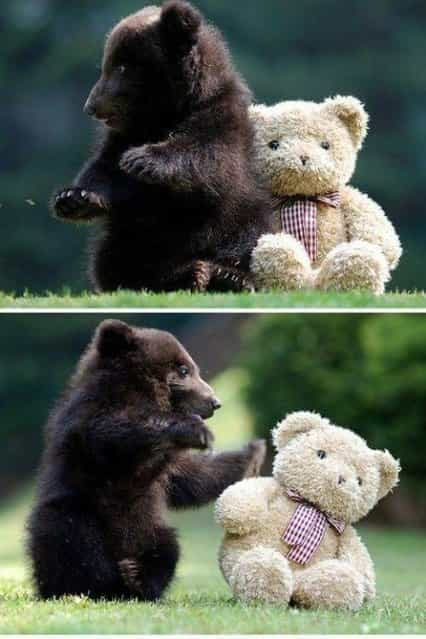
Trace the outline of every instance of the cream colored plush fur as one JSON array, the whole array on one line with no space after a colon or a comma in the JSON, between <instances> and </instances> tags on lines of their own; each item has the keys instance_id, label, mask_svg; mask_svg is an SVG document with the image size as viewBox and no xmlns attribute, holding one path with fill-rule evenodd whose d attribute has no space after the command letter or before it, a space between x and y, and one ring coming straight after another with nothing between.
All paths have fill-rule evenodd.
<instances>
[{"instance_id":1,"label":"cream colored plush fur","mask_svg":"<svg viewBox=\"0 0 426 639\"><path fill-rule=\"evenodd\" d=\"M273 469L273 477L246 479L228 488L219 499L216 506L216 519L226 532L220 551L220 565L224 576L236 597L245 602L260 601L276 604L287 604L291 601L305 607L345 608L356 611L367 601L375 597L375 576L373 564L368 552L352 525L366 515L398 482L399 464L388 452L370 449L364 440L349 430L333 425L327 420L314 413L298 412L290 415L278 425L273 434L274 441L277 451ZM308 563L304 567L287 559L289 548L281 538L298 504L288 497L285 489L291 489L325 513L343 521L348 525L340 537L329 525L321 545ZM317 451L324 451L327 457L320 459ZM346 483L338 483L342 476Z\"/></svg>"},{"instance_id":2,"label":"cream colored plush fur","mask_svg":"<svg viewBox=\"0 0 426 639\"><path fill-rule=\"evenodd\" d=\"M252 270L258 288L277 288L287 290L309 288L344 290L362 289L382 294L393 270L397 267L402 253L399 237L381 207L368 197L348 184L354 172L358 153L362 146L368 132L368 116L361 102L353 97L338 96L320 104L302 101L284 102L271 107L261 105L253 106L250 111L256 133L256 156L259 175L263 178L274 196L279 199L294 195L315 196L339 191L343 199L338 210L323 204L318 205L318 257L313 265L304 247L292 237L282 232L261 238L252 258ZM279 212L277 204L276 227L280 231Z\"/></svg>"}]
</instances>

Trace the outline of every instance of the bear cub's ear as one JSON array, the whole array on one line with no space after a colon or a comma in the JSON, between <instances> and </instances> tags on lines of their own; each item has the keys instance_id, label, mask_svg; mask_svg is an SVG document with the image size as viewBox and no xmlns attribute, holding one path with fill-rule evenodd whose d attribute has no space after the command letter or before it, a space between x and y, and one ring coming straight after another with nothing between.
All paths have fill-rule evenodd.
<instances>
[{"instance_id":1,"label":"bear cub's ear","mask_svg":"<svg viewBox=\"0 0 426 639\"><path fill-rule=\"evenodd\" d=\"M133 330L130 326L123 322L116 320L104 320L99 326L96 332L95 339L96 348L101 356L107 358L112 358L133 350L136 348L135 338Z\"/></svg>"},{"instance_id":2,"label":"bear cub's ear","mask_svg":"<svg viewBox=\"0 0 426 639\"><path fill-rule=\"evenodd\" d=\"M399 460L397 460L386 450L384 451L374 451L375 458L379 468L381 482L379 489L378 500L379 500L386 496L399 482L400 465Z\"/></svg>"},{"instance_id":3,"label":"bear cub's ear","mask_svg":"<svg viewBox=\"0 0 426 639\"><path fill-rule=\"evenodd\" d=\"M298 435L306 433L317 428L322 428L330 424L329 420L320 416L319 414L311 412L300 411L289 414L284 420L279 423L273 432L273 443L277 450L281 449L292 439Z\"/></svg>"},{"instance_id":4,"label":"bear cub's ear","mask_svg":"<svg viewBox=\"0 0 426 639\"><path fill-rule=\"evenodd\" d=\"M351 96L338 96L327 99L324 104L326 110L335 114L347 127L355 146L356 150L360 150L368 134L368 130L369 116L360 100Z\"/></svg>"},{"instance_id":5,"label":"bear cub's ear","mask_svg":"<svg viewBox=\"0 0 426 639\"><path fill-rule=\"evenodd\" d=\"M202 20L201 14L189 3L182 0L170 0L163 5L161 15L161 28L165 38L166 46L171 50L177 50L183 53L187 53L196 42L198 33Z\"/></svg>"}]
</instances>

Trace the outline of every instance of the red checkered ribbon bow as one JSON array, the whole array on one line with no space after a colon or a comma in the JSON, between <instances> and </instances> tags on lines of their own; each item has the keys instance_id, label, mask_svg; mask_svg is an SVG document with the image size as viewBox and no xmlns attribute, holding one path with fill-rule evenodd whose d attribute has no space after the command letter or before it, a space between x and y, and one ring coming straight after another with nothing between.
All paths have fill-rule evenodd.
<instances>
[{"instance_id":1,"label":"red checkered ribbon bow","mask_svg":"<svg viewBox=\"0 0 426 639\"><path fill-rule=\"evenodd\" d=\"M296 196L288 198L281 202L281 221L283 231L293 236L303 244L312 262L315 262L318 253L317 230L317 224L318 204L321 203L334 208L338 208L341 202L341 194L337 191L332 193L310 197L300 196Z\"/></svg>"},{"instance_id":2,"label":"red checkered ribbon bow","mask_svg":"<svg viewBox=\"0 0 426 639\"><path fill-rule=\"evenodd\" d=\"M313 505L306 501L296 492L288 489L287 493L290 499L299 503L283 536L283 541L291 547L287 555L288 559L301 565L308 563L320 545L325 535L328 524L333 527L339 535L343 534L346 526L345 522L336 519L322 512Z\"/></svg>"}]
</instances>

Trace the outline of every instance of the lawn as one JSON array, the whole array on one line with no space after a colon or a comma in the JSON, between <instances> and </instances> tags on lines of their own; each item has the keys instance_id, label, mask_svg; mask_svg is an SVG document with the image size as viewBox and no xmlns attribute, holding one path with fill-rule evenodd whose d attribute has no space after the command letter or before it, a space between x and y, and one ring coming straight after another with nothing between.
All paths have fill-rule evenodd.
<instances>
[{"instance_id":1,"label":"lawn","mask_svg":"<svg viewBox=\"0 0 426 639\"><path fill-rule=\"evenodd\" d=\"M181 532L183 556L175 583L162 604L120 603L94 603L82 598L70 598L59 601L42 603L35 600L27 575L22 553L22 538L23 522L29 505L30 493L26 492L0 511L1 542L0 547L0 633L43 634L149 634L297 634L324 634L328 633L349 634L367 633L378 634L410 634L426 632L426 588L424 578L426 571L426 540L424 534L405 531L364 530L364 536L377 563L379 596L375 604L356 614L281 609L261 605L244 606L234 601L217 568L216 556L221 534L214 524L211 509L172 517Z\"/></svg>"},{"instance_id":2,"label":"lawn","mask_svg":"<svg viewBox=\"0 0 426 639\"><path fill-rule=\"evenodd\" d=\"M20 297L0 292L0 308L26 309L31 308L65 308L80 309L84 308L159 309L167 308L174 309L198 308L203 309L275 309L290 308L316 309L369 308L373 309L426 308L426 292L406 292L390 293L380 297L375 297L366 293L358 292L341 294L333 293L308 292L241 294L193 294L182 292L163 294L138 293L127 291L122 291L114 294L96 295L91 293L73 294L65 291L61 294L47 294L43 296L35 296L29 293Z\"/></svg>"}]
</instances>

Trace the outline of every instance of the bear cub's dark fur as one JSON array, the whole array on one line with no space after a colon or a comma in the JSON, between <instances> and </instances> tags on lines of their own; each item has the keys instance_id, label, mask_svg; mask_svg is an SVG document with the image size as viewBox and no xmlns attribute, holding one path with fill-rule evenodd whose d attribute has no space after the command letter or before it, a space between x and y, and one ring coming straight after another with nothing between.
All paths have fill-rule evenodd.
<instances>
[{"instance_id":1,"label":"bear cub's dark fur","mask_svg":"<svg viewBox=\"0 0 426 639\"><path fill-rule=\"evenodd\" d=\"M209 418L220 405L209 385L201 379L198 368L181 344L170 334L152 330L132 328L125 323L110 320L101 324L91 344L82 358L76 372L47 425L45 450L40 471L36 502L28 523L28 548L38 595L43 598L82 594L94 598L136 598L153 601L159 598L172 580L180 553L175 532L163 519L167 506L175 509L200 506L217 498L226 487L244 477L257 474L265 456L264 441L253 442L240 451L214 454L210 452L196 453L190 449L209 449L213 436L202 420Z\"/></svg>"},{"instance_id":2,"label":"bear cub's dark fur","mask_svg":"<svg viewBox=\"0 0 426 639\"><path fill-rule=\"evenodd\" d=\"M104 124L97 150L78 176L72 187L60 191L52 201L56 216L69 221L98 221L100 229L91 251L91 278L98 291L112 291L118 288L160 290L251 290L249 271L251 253L260 235L269 231L272 217L270 202L257 184L253 161L253 131L246 112L252 97L245 83L235 71L221 34L204 20L198 11L186 2L173 0L160 7L148 7L120 22L107 38L101 76L86 102L86 111Z\"/></svg>"}]
</instances>

